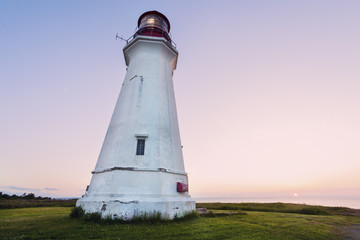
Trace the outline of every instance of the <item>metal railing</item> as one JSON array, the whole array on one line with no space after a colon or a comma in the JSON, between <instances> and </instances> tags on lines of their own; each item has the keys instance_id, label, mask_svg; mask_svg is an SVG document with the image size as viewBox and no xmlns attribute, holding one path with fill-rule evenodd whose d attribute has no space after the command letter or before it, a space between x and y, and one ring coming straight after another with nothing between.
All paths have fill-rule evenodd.
<instances>
[{"instance_id":1,"label":"metal railing","mask_svg":"<svg viewBox=\"0 0 360 240\"><path fill-rule=\"evenodd\" d=\"M177 47L176 43L170 38L169 34L165 33L165 32L154 29L144 28L139 30L138 30L131 36L127 39L125 39L121 37L116 34L116 39L115 37L116 41L118 38L126 42L126 44L127 44L134 39L139 35L143 35L141 33L145 32L146 30L146 36L162 37L167 40L168 43L176 49ZM161 34L161 36L158 35Z\"/></svg>"}]
</instances>

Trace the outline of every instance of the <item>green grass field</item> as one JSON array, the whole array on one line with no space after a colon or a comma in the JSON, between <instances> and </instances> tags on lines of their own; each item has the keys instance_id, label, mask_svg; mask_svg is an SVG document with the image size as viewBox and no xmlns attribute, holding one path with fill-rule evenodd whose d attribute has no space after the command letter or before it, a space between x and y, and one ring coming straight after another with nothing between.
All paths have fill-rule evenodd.
<instances>
[{"instance_id":1,"label":"green grass field","mask_svg":"<svg viewBox=\"0 0 360 240\"><path fill-rule=\"evenodd\" d=\"M354 216L332 215L311 215L291 213L267 212L247 211L245 215L235 215L211 217L202 217L180 222L164 222L156 224L150 224L146 223L138 224L101 224L90 222L75 218L70 218L69 214L72 208L68 207L42 207L38 208L28 208L6 209L0 210L0 239L274 239L278 240L283 239L352 239L345 236L351 233L351 229L360 226L360 217Z\"/></svg>"}]
</instances>

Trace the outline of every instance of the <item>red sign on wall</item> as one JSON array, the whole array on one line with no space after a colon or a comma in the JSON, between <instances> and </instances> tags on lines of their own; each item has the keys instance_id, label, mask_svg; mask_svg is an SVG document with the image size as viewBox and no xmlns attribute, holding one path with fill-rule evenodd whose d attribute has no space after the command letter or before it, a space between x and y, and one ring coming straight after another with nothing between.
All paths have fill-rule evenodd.
<instances>
[{"instance_id":1,"label":"red sign on wall","mask_svg":"<svg viewBox=\"0 0 360 240\"><path fill-rule=\"evenodd\" d=\"M178 182L177 183L177 192L187 192L188 190L188 185L184 183Z\"/></svg>"}]
</instances>

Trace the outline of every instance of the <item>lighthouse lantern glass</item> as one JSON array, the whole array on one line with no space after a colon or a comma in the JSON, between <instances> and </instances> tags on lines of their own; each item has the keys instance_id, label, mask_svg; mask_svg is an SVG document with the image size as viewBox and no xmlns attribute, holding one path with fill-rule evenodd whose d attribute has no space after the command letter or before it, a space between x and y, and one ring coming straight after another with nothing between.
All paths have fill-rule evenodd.
<instances>
[{"instance_id":1,"label":"lighthouse lantern glass","mask_svg":"<svg viewBox=\"0 0 360 240\"><path fill-rule=\"evenodd\" d=\"M139 26L139 29L144 28L152 27L153 28L159 28L167 33L168 33L168 25L165 20L160 17L161 16L153 15L147 15L142 18L142 19Z\"/></svg>"}]
</instances>

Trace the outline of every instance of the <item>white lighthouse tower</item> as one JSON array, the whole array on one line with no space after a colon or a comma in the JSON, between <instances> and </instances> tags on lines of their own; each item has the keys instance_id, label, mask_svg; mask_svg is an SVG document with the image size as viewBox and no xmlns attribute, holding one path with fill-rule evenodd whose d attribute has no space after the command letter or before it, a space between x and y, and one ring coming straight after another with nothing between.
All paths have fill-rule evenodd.
<instances>
[{"instance_id":1,"label":"white lighthouse tower","mask_svg":"<svg viewBox=\"0 0 360 240\"><path fill-rule=\"evenodd\" d=\"M172 76L177 64L178 52L174 46L169 35L170 29L170 23L164 15L156 11L149 11L141 15L138 21L138 29L131 41L127 43L123 50L127 67L127 71L97 163L89 186L85 195L77 201L77 206L81 206L87 213L100 212L103 217L111 216L116 218L129 219L135 216L145 214L161 213L162 218L172 219L176 216L180 217L189 212L195 210L195 202L188 193L188 179L184 167L175 100Z\"/></svg>"}]
</instances>

